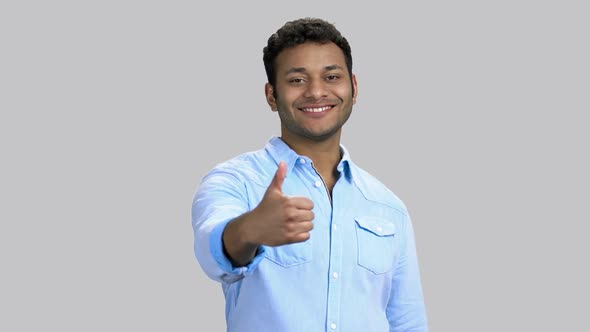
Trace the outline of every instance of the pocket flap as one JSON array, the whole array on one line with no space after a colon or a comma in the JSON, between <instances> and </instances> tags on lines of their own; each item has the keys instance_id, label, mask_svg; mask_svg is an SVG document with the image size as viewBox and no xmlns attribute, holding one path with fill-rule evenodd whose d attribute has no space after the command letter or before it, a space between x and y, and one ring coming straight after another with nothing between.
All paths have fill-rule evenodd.
<instances>
[{"instance_id":1,"label":"pocket flap","mask_svg":"<svg viewBox=\"0 0 590 332\"><path fill-rule=\"evenodd\" d=\"M361 216L359 217L355 217L355 220L358 226L378 236L387 236L395 234L395 224L392 222L385 219L373 217Z\"/></svg>"}]
</instances>

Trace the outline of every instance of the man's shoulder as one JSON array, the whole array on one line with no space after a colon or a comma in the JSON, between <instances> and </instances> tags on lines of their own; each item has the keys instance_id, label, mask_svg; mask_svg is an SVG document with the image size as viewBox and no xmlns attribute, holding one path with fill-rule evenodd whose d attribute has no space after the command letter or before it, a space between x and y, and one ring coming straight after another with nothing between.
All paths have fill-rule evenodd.
<instances>
[{"instance_id":1,"label":"man's shoulder","mask_svg":"<svg viewBox=\"0 0 590 332\"><path fill-rule=\"evenodd\" d=\"M401 199L381 181L376 177L352 162L351 167L355 174L355 178L354 182L366 199L372 201L386 205L392 208L396 209L405 214L407 214L407 208Z\"/></svg>"},{"instance_id":2,"label":"man's shoulder","mask_svg":"<svg viewBox=\"0 0 590 332\"><path fill-rule=\"evenodd\" d=\"M215 175L220 176L231 176L242 182L247 181L257 183L261 185L268 181L268 176L275 174L270 172L271 169L276 168L275 162L265 149L261 149L259 150L246 152L219 163L215 166L206 174L205 178Z\"/></svg>"}]
</instances>

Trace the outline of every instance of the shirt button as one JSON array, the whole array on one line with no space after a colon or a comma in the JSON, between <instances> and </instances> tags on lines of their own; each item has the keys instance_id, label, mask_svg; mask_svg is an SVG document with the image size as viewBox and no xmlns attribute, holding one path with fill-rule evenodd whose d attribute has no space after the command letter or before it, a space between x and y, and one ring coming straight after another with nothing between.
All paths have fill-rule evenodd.
<instances>
[{"instance_id":1,"label":"shirt button","mask_svg":"<svg viewBox=\"0 0 590 332\"><path fill-rule=\"evenodd\" d=\"M319 180L317 180L314 185L317 187L321 187L322 186L322 182Z\"/></svg>"},{"instance_id":2,"label":"shirt button","mask_svg":"<svg viewBox=\"0 0 590 332\"><path fill-rule=\"evenodd\" d=\"M334 330L335 330L337 326L336 325L335 323L331 323L330 326L331 329Z\"/></svg>"},{"instance_id":3,"label":"shirt button","mask_svg":"<svg viewBox=\"0 0 590 332\"><path fill-rule=\"evenodd\" d=\"M340 275L336 272L334 272L332 276L333 276L334 279L337 279L339 276Z\"/></svg>"},{"instance_id":4,"label":"shirt button","mask_svg":"<svg viewBox=\"0 0 590 332\"><path fill-rule=\"evenodd\" d=\"M333 224L333 226L332 226L334 231L336 231L338 227L337 228L337 224Z\"/></svg>"},{"instance_id":5,"label":"shirt button","mask_svg":"<svg viewBox=\"0 0 590 332\"><path fill-rule=\"evenodd\" d=\"M301 164L305 164L306 162L307 161L303 158L300 158L299 161Z\"/></svg>"}]
</instances>

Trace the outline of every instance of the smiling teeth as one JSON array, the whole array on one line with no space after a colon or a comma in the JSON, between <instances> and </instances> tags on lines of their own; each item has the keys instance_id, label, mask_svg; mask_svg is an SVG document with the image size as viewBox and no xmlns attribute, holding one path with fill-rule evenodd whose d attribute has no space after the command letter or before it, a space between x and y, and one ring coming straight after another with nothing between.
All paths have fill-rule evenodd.
<instances>
[{"instance_id":1,"label":"smiling teeth","mask_svg":"<svg viewBox=\"0 0 590 332\"><path fill-rule=\"evenodd\" d=\"M324 106L326 107L314 108L303 108L302 111L307 112L322 112L327 110L331 108L331 106Z\"/></svg>"}]
</instances>

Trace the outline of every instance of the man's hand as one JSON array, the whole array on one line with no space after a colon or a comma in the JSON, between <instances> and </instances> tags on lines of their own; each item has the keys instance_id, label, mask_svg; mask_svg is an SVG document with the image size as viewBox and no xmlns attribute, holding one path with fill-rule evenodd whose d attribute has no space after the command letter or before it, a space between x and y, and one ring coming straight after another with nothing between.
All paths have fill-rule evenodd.
<instances>
[{"instance_id":1,"label":"man's hand","mask_svg":"<svg viewBox=\"0 0 590 332\"><path fill-rule=\"evenodd\" d=\"M303 197L289 197L283 194L282 187L287 171L285 162L281 162L272 181L266 191L263 198L259 204L251 213L251 220L248 220L247 228L244 230L246 233L246 240L252 244L272 246L278 246L291 243L303 242L310 238L310 232L313 228L313 223L314 215L312 211L314 204L309 198Z\"/></svg>"},{"instance_id":2,"label":"man's hand","mask_svg":"<svg viewBox=\"0 0 590 332\"><path fill-rule=\"evenodd\" d=\"M226 227L223 234L223 246L234 266L244 266L254 258L257 249L261 245L274 246L307 241L310 237L310 232L313 228L314 215L312 211L314 205L310 199L305 197L289 197L283 194L282 187L287 171L285 162L281 162L259 205L251 211L231 221Z\"/></svg>"}]
</instances>

